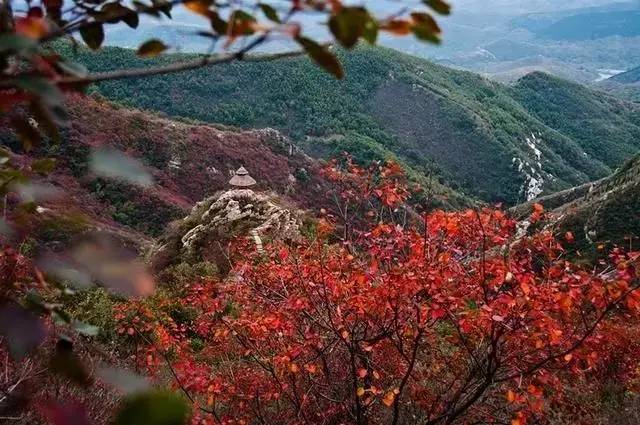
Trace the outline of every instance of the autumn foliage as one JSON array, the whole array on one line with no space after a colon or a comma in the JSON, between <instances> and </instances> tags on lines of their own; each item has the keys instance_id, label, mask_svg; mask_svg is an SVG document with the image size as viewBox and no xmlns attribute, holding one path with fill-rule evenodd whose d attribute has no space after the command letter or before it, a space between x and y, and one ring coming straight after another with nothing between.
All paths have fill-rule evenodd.
<instances>
[{"instance_id":1,"label":"autumn foliage","mask_svg":"<svg viewBox=\"0 0 640 425\"><path fill-rule=\"evenodd\" d=\"M290 424L393 423L528 423L543 420L554 410L582 416L588 409L570 396L576 391L596 392L603 383L613 380L626 391L634 391L638 382L637 354L640 347L635 337L640 302L638 268L640 253L615 250L595 267L583 268L568 260L564 246L572 242L569 234L559 240L547 229L528 236L517 231L516 223L503 211L487 208L457 212L433 211L401 226L395 214L409 195L395 167L380 167L372 173L350 164L346 172L334 166L328 170L345 190L336 197L342 205L351 199L364 199L372 211L347 241L326 243L339 219L327 211L315 238L293 246L274 243L258 254L249 244L239 243L237 249L243 254L227 280L202 279L184 287L179 303L188 311L177 319L169 303L159 302L153 312L143 300L118 305L117 317L123 337L137 344L136 356L152 375L166 376L168 367L173 385L194 403L193 424L285 423ZM538 205L530 220L536 221L544 213Z\"/></svg>"}]
</instances>

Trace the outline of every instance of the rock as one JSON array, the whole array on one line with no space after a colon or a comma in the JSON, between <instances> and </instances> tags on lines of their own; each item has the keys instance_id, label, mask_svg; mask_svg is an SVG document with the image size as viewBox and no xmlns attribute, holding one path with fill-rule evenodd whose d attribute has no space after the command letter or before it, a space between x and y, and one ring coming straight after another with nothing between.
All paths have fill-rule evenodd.
<instances>
[{"instance_id":1,"label":"rock","mask_svg":"<svg viewBox=\"0 0 640 425\"><path fill-rule=\"evenodd\" d=\"M247 237L256 243L257 249L262 250L262 238L266 236L272 239L297 240L300 236L300 223L296 213L277 204L275 196L257 193L248 189L234 189L206 199L194 206L189 216L178 223L173 232L165 238L165 243L155 252L153 263L156 270L167 265L181 262L194 263L202 261L212 261L224 275L229 271L230 267L228 256L226 251L229 241L236 237Z\"/></svg>"}]
</instances>

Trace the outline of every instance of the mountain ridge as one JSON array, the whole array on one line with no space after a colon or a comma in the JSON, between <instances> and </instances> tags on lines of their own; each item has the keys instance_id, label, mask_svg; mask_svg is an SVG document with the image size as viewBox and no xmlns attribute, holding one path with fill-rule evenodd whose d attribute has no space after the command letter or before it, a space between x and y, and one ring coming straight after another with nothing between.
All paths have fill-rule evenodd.
<instances>
[{"instance_id":1,"label":"mountain ridge","mask_svg":"<svg viewBox=\"0 0 640 425\"><path fill-rule=\"evenodd\" d=\"M574 238L572 251L589 258L599 255L599 251L607 252L603 248L609 246L622 246L630 251L637 250L640 234L640 154L629 160L611 175L600 180L562 191L517 206L511 209L511 214L523 221L531 212L533 202L542 204L548 213L544 223L546 227L555 229L560 232L571 232Z\"/></svg>"},{"instance_id":2,"label":"mountain ridge","mask_svg":"<svg viewBox=\"0 0 640 425\"><path fill-rule=\"evenodd\" d=\"M616 138L629 140L624 152L616 146L593 149L586 155L583 147L593 145L597 141L572 134L580 128L550 125L549 119L530 109L540 105L524 103L520 92L530 90L527 79L512 86L505 86L469 72L453 70L387 49L362 47L347 53L338 51L348 75L344 81L334 81L306 59L294 59L262 64L239 63L185 73L168 81L157 78L102 83L96 90L107 97L130 106L162 111L173 116L186 116L203 121L247 128L270 126L282 131L298 145L313 155L329 157L346 150L362 161L389 158L397 159L417 181L423 184L433 177L440 183L484 201L514 204L540 194L564 189L606 176L629 152L640 148L640 125L634 120L622 120L619 128L611 130L604 122L595 122L591 129L597 134L612 131ZM126 49L106 48L99 57L82 50L75 58L90 68L111 69L123 66L145 66L193 57L188 55L164 55L154 60L142 60ZM595 113L610 116L615 108L625 110L626 116L639 110L636 105L606 101L599 105L604 109ZM558 80L537 78L552 91L559 90L561 97L566 94ZM592 98L600 95L581 87L578 94ZM602 155L611 151L616 161Z\"/></svg>"},{"instance_id":3,"label":"mountain ridge","mask_svg":"<svg viewBox=\"0 0 640 425\"><path fill-rule=\"evenodd\" d=\"M258 181L257 190L276 193L285 202L294 202L299 209L319 208L329 202L327 191L333 186L322 175L322 165L291 145L285 137L274 129L242 130L201 123L178 121L145 111L126 108L90 96L66 95L66 105L69 119L61 128L62 141L58 144L44 143L31 152L24 152L15 134L5 125L0 132L0 145L12 150L12 158L28 170L35 159L52 158L58 162L54 171L46 177L33 176L37 185L45 185L61 196L50 199L36 199L40 224L56 228L40 229L35 235L49 235L41 241L46 246L90 229L99 229L118 234L135 245L149 245L155 237L161 235L172 221L183 218L196 202L230 188L228 181L233 171L243 164ZM90 169L91 151L102 148L115 149L141 162L155 182L151 187L142 188L125 182L96 176ZM55 222L66 223L59 227Z\"/></svg>"}]
</instances>

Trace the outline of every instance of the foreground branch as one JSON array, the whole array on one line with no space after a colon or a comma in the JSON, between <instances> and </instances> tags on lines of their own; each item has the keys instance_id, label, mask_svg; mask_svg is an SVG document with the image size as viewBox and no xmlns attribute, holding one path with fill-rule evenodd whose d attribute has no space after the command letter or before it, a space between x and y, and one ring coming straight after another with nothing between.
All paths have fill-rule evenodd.
<instances>
[{"instance_id":1,"label":"foreground branch","mask_svg":"<svg viewBox=\"0 0 640 425\"><path fill-rule=\"evenodd\" d=\"M254 62L266 62L286 58L302 56L306 53L302 50L295 50L278 53L247 56L242 52L224 54L213 56L208 56L194 60L174 63L164 66L145 68L125 69L99 73L94 74L83 77L67 77L61 78L56 81L58 84L69 85L77 85L97 83L102 81L137 78L167 74L175 73L203 68L203 67L228 63L235 61Z\"/></svg>"}]
</instances>

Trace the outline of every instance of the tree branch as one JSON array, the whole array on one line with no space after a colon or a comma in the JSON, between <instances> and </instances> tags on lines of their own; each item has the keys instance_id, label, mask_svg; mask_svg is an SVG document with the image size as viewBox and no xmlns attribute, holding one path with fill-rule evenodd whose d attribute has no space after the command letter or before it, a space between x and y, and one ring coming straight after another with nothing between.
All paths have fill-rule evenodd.
<instances>
[{"instance_id":1,"label":"tree branch","mask_svg":"<svg viewBox=\"0 0 640 425\"><path fill-rule=\"evenodd\" d=\"M143 68L127 69L98 73L82 77L67 77L58 79L56 82L63 85L75 85L90 84L104 81L145 77L175 73L197 69L208 66L229 63L234 61L255 62L264 62L286 58L301 56L306 53L301 50L294 50L280 53L246 56L242 52L225 54L213 56L209 56L199 59L189 61L173 63L169 65L149 68Z\"/></svg>"}]
</instances>

